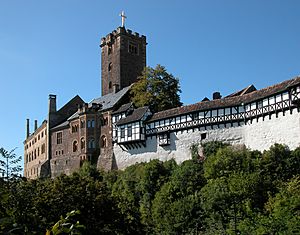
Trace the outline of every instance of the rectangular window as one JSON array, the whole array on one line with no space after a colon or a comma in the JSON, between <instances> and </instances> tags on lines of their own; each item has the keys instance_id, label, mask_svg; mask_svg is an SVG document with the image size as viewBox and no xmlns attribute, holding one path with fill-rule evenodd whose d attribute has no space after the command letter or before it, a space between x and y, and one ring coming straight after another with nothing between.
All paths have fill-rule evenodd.
<instances>
[{"instance_id":1,"label":"rectangular window","mask_svg":"<svg viewBox=\"0 0 300 235\"><path fill-rule=\"evenodd\" d=\"M62 144L62 132L58 132L57 135L57 144Z\"/></svg>"},{"instance_id":2,"label":"rectangular window","mask_svg":"<svg viewBox=\"0 0 300 235\"><path fill-rule=\"evenodd\" d=\"M41 154L45 153L45 144L42 144L41 149Z\"/></svg>"},{"instance_id":3,"label":"rectangular window","mask_svg":"<svg viewBox=\"0 0 300 235\"><path fill-rule=\"evenodd\" d=\"M159 145L162 146L170 145L170 134L168 133L163 133L159 135Z\"/></svg>"},{"instance_id":4,"label":"rectangular window","mask_svg":"<svg viewBox=\"0 0 300 235\"><path fill-rule=\"evenodd\" d=\"M125 138L125 128L123 127L121 127L121 138Z\"/></svg>"},{"instance_id":5,"label":"rectangular window","mask_svg":"<svg viewBox=\"0 0 300 235\"><path fill-rule=\"evenodd\" d=\"M127 129L127 133L128 137L131 137L132 135L132 126L130 125L128 125Z\"/></svg>"},{"instance_id":6,"label":"rectangular window","mask_svg":"<svg viewBox=\"0 0 300 235\"><path fill-rule=\"evenodd\" d=\"M128 51L129 53L137 55L138 53L138 48L137 44L133 43L134 42L129 42L128 49Z\"/></svg>"}]
</instances>

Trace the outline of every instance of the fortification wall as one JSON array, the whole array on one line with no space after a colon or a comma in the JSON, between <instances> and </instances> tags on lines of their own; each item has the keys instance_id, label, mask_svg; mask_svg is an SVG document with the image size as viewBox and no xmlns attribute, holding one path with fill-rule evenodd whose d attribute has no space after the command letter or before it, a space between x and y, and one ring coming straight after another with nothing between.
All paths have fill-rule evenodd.
<instances>
[{"instance_id":1,"label":"fortification wall","mask_svg":"<svg viewBox=\"0 0 300 235\"><path fill-rule=\"evenodd\" d=\"M242 144L245 142L244 137L244 131L243 124L239 127L237 123L234 123L232 128L230 124L226 125L222 124L218 126L208 127L205 129L203 126L200 130L196 129L193 129L175 132L170 132L170 145L164 146L159 146L159 142L156 136L147 137L146 143L146 147L124 150L117 144L114 144L114 153L116 164L118 169L123 169L129 166L138 162L147 162L153 159L158 159L162 161L166 161L174 158L178 164L186 160L191 159L191 153L190 149L193 144L198 143L202 141L211 141L216 140L226 142L232 144ZM203 134L205 134L205 139L203 139Z\"/></svg>"},{"instance_id":2,"label":"fortification wall","mask_svg":"<svg viewBox=\"0 0 300 235\"><path fill-rule=\"evenodd\" d=\"M270 148L270 146L276 143L287 144L291 150L300 146L300 114L295 108L292 113L292 115L288 109L283 115L283 112L279 112L276 117L275 113L270 116L265 116L264 120L260 117L251 121L247 121L246 125L243 123L234 123L232 127L231 124L223 124L205 127L207 128L201 127L200 130L196 129L192 129L170 133L170 145L164 146L159 146L159 142L156 136L148 136L146 142L146 147L137 148L125 150L121 148L118 144L114 144L114 153L116 164L118 169L123 169L133 164L140 162L147 162L153 159L158 159L162 161L166 161L174 158L178 164L191 158L191 153L190 148L194 143L198 143L212 141L220 141L232 144L244 144L250 149L262 151ZM205 135L205 139L203 139L203 134Z\"/></svg>"},{"instance_id":3,"label":"fortification wall","mask_svg":"<svg viewBox=\"0 0 300 235\"><path fill-rule=\"evenodd\" d=\"M300 114L297 109L293 109L292 115L288 109L285 113L279 112L276 118L276 114L272 114L269 120L269 116L265 116L265 118L259 117L258 120L254 119L251 123L248 121L244 128L245 130L245 144L248 148L257 150L262 151L268 149L275 143L286 144L290 149L294 149L300 146Z\"/></svg>"}]
</instances>

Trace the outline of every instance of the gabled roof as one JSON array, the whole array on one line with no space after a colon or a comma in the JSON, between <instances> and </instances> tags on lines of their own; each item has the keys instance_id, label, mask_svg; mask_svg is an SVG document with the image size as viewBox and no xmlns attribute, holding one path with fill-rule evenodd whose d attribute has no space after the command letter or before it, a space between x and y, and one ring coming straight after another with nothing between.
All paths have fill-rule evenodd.
<instances>
[{"instance_id":1,"label":"gabled roof","mask_svg":"<svg viewBox=\"0 0 300 235\"><path fill-rule=\"evenodd\" d=\"M142 107L135 109L134 110L132 114L126 117L119 120L116 125L122 125L128 123L130 123L141 120L147 111L148 111L149 107L147 106L143 107Z\"/></svg>"},{"instance_id":2,"label":"gabled roof","mask_svg":"<svg viewBox=\"0 0 300 235\"><path fill-rule=\"evenodd\" d=\"M51 131L54 131L66 128L70 127L69 126L69 121L66 121L62 123L52 128L51 127Z\"/></svg>"},{"instance_id":3,"label":"gabled roof","mask_svg":"<svg viewBox=\"0 0 300 235\"><path fill-rule=\"evenodd\" d=\"M58 115L63 114L68 110L68 112L70 107L74 102L79 104L84 103L84 102L80 96L78 95L77 95L74 97L69 101L62 107L57 111L57 113Z\"/></svg>"},{"instance_id":4,"label":"gabled roof","mask_svg":"<svg viewBox=\"0 0 300 235\"><path fill-rule=\"evenodd\" d=\"M254 101L259 100L264 98L284 91L293 86L300 84L300 76L296 77L296 78L282 82L281 83L258 90L242 95L238 95L226 97L225 98L208 101L204 101L190 105L180 107L158 112L153 115L148 122L149 122L179 115L192 112L217 108L227 107L249 103Z\"/></svg>"},{"instance_id":5,"label":"gabled roof","mask_svg":"<svg viewBox=\"0 0 300 235\"><path fill-rule=\"evenodd\" d=\"M101 106L101 111L105 111L106 110L111 109L126 95L130 88L130 86L124 88L123 89L116 93L110 93L104 96L97 98L93 99L90 103L89 101L88 107L91 108L93 104L100 104ZM78 111L71 116L67 119L70 120L75 119L79 117L79 115Z\"/></svg>"},{"instance_id":6,"label":"gabled roof","mask_svg":"<svg viewBox=\"0 0 300 235\"><path fill-rule=\"evenodd\" d=\"M225 98L227 97L231 97L244 95L252 92L257 90L254 85L249 85L249 86L243 89L233 93L225 97Z\"/></svg>"}]
</instances>

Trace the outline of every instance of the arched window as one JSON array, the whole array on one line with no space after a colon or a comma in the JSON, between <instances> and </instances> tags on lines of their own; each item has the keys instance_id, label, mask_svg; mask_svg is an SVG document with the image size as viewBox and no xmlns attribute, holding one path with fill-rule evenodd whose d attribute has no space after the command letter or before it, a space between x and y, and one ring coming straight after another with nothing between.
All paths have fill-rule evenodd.
<instances>
[{"instance_id":1,"label":"arched window","mask_svg":"<svg viewBox=\"0 0 300 235\"><path fill-rule=\"evenodd\" d=\"M106 148L107 146L107 139L105 135L104 134L101 138L101 143L100 144L101 148Z\"/></svg>"},{"instance_id":2,"label":"arched window","mask_svg":"<svg viewBox=\"0 0 300 235\"><path fill-rule=\"evenodd\" d=\"M73 152L76 152L78 149L78 142L75 140L73 143Z\"/></svg>"},{"instance_id":3,"label":"arched window","mask_svg":"<svg viewBox=\"0 0 300 235\"><path fill-rule=\"evenodd\" d=\"M109 85L109 89L113 88L112 87L112 82L110 80Z\"/></svg>"},{"instance_id":4,"label":"arched window","mask_svg":"<svg viewBox=\"0 0 300 235\"><path fill-rule=\"evenodd\" d=\"M94 139L90 139L88 143L88 148L93 149L95 148L95 140Z\"/></svg>"},{"instance_id":5,"label":"arched window","mask_svg":"<svg viewBox=\"0 0 300 235\"><path fill-rule=\"evenodd\" d=\"M112 69L112 63L110 62L108 66L108 71L111 71Z\"/></svg>"},{"instance_id":6,"label":"arched window","mask_svg":"<svg viewBox=\"0 0 300 235\"><path fill-rule=\"evenodd\" d=\"M81 138L81 149L85 149L85 142L84 138Z\"/></svg>"},{"instance_id":7,"label":"arched window","mask_svg":"<svg viewBox=\"0 0 300 235\"><path fill-rule=\"evenodd\" d=\"M95 120L93 119L89 120L87 122L87 127L90 128L94 128L95 126Z\"/></svg>"},{"instance_id":8,"label":"arched window","mask_svg":"<svg viewBox=\"0 0 300 235\"><path fill-rule=\"evenodd\" d=\"M80 122L80 128L84 128L85 126L85 122L86 121L82 120Z\"/></svg>"}]
</instances>

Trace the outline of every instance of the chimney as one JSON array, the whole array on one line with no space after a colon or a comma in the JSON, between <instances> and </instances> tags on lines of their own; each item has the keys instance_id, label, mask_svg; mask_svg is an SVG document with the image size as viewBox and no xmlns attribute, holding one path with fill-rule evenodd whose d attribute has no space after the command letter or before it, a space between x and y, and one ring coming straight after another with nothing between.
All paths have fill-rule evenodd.
<instances>
[{"instance_id":1,"label":"chimney","mask_svg":"<svg viewBox=\"0 0 300 235\"><path fill-rule=\"evenodd\" d=\"M56 112L56 95L54 95L50 94L49 97L49 113L53 113Z\"/></svg>"},{"instance_id":2,"label":"chimney","mask_svg":"<svg viewBox=\"0 0 300 235\"><path fill-rule=\"evenodd\" d=\"M26 138L28 138L30 134L29 123L29 119L26 119L26 124L27 122L26 127Z\"/></svg>"},{"instance_id":3,"label":"chimney","mask_svg":"<svg viewBox=\"0 0 300 235\"><path fill-rule=\"evenodd\" d=\"M37 125L38 126L37 120L35 120L34 123L34 131L38 130L37 129Z\"/></svg>"},{"instance_id":4,"label":"chimney","mask_svg":"<svg viewBox=\"0 0 300 235\"><path fill-rule=\"evenodd\" d=\"M113 93L117 93L119 90L119 85L118 84L114 84L113 87Z\"/></svg>"},{"instance_id":5,"label":"chimney","mask_svg":"<svg viewBox=\"0 0 300 235\"><path fill-rule=\"evenodd\" d=\"M221 99L222 96L221 96L220 92L214 92L213 95L213 100L220 99Z\"/></svg>"}]
</instances>

